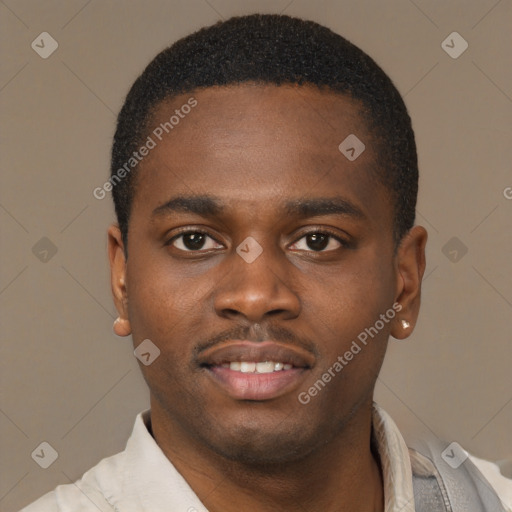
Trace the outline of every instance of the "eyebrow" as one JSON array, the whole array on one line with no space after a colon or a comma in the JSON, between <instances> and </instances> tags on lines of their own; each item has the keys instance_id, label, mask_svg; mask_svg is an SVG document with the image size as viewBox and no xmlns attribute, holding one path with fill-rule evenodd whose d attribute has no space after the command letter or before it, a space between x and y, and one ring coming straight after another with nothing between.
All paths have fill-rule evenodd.
<instances>
[{"instance_id":1,"label":"eyebrow","mask_svg":"<svg viewBox=\"0 0 512 512\"><path fill-rule=\"evenodd\" d=\"M307 198L291 200L285 203L283 209L284 213L291 216L293 215L303 218L315 217L325 215L339 215L351 217L358 219L364 219L366 216L361 209L348 200L341 197L321 198ZM187 212L196 214L205 217L212 217L219 216L225 211L226 207L224 203L218 198L211 196L177 196L154 209L152 213L152 217L157 217L171 214L174 212Z\"/></svg>"},{"instance_id":2,"label":"eyebrow","mask_svg":"<svg viewBox=\"0 0 512 512\"><path fill-rule=\"evenodd\" d=\"M331 198L313 198L293 200L286 203L285 210L289 215L295 215L304 218L326 215L340 215L362 219L366 217L362 210L346 199L339 197Z\"/></svg>"}]
</instances>

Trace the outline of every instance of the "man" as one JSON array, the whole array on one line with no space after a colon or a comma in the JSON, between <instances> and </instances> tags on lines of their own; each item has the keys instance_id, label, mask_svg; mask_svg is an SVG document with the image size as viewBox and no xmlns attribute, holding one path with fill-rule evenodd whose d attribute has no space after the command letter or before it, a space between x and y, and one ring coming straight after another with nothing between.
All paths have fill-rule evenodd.
<instances>
[{"instance_id":1,"label":"man","mask_svg":"<svg viewBox=\"0 0 512 512\"><path fill-rule=\"evenodd\" d=\"M440 457L447 444L439 441L409 449L389 416L373 402L373 392L390 335L401 340L410 336L418 317L427 231L414 223L418 176L414 135L404 102L387 76L365 53L323 26L285 16L255 15L230 19L186 37L158 55L135 82L120 113L112 151L111 177L104 189L112 190L118 223L108 230L113 296L119 315L113 327L118 336L132 336L137 357L150 391L151 409L138 416L126 450L99 463L74 484L61 486L24 510L35 511L265 512L270 511L505 511L496 492L469 458L454 469Z\"/></svg>"}]
</instances>

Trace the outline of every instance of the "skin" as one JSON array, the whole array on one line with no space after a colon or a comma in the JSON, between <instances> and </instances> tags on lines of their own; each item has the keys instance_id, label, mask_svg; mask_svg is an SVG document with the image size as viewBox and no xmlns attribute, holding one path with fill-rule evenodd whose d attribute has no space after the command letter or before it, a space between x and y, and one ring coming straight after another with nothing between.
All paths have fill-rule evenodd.
<instances>
[{"instance_id":1,"label":"skin","mask_svg":"<svg viewBox=\"0 0 512 512\"><path fill-rule=\"evenodd\" d=\"M425 266L426 230L418 225L410 230L396 251L392 234L393 207L389 191L374 177L379 158L374 150L371 133L360 115L358 104L346 96L308 86L242 85L202 89L161 103L150 126L164 122L193 95L199 104L141 161L129 224L128 260L118 226L110 226L108 240L113 294L120 317L115 326L118 335L133 335L134 346L149 338L162 352L150 366L140 366L150 390L152 432L155 440L211 512L312 510L373 512L384 509L381 473L370 447L372 395L390 334L400 340L410 335L419 311L421 281ZM244 400L231 398L198 363L197 353L210 342L218 344L231 339L274 340L305 349L314 362L286 392L270 400ZM366 328L374 324L397 301L403 309L305 406L298 401L299 393L308 390ZM283 203L294 199L342 197L361 212L361 216L328 213L313 217L283 212ZM225 210L215 216L169 210L155 216L154 210L178 195L213 195L225 204ZM337 146L352 132L367 145L365 150L353 163L343 156ZM250 265L238 255L235 248L251 235L264 250ZM208 232L202 247L190 245L190 237L175 238L184 227ZM326 233L332 236L322 245L311 233ZM412 326L404 330L402 319Z\"/></svg>"}]
</instances>

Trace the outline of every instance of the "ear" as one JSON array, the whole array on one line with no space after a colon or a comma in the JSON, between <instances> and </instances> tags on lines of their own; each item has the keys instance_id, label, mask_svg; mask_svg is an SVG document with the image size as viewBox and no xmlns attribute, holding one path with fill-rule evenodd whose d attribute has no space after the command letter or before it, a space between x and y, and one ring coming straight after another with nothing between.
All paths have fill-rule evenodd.
<instances>
[{"instance_id":1,"label":"ear","mask_svg":"<svg viewBox=\"0 0 512 512\"><path fill-rule=\"evenodd\" d=\"M426 264L425 255L425 247L427 240L427 232L422 226L414 226L403 238L397 251L396 259L397 277L397 291L395 302L400 304L401 308L394 319L390 334L397 339L405 339L412 333L418 317L420 307L421 291L421 286Z\"/></svg>"},{"instance_id":2,"label":"ear","mask_svg":"<svg viewBox=\"0 0 512 512\"><path fill-rule=\"evenodd\" d=\"M119 316L114 323L114 332L119 336L127 336L131 334L131 328L128 313L128 300L126 282L126 262L124 245L119 227L112 224L108 230L108 252L111 274L111 285L115 306L119 314Z\"/></svg>"}]
</instances>

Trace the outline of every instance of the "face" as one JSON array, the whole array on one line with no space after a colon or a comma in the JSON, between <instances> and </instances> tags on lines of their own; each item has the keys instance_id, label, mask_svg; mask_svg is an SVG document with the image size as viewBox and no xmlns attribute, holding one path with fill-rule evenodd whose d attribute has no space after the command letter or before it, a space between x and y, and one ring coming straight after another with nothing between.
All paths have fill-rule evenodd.
<instances>
[{"instance_id":1,"label":"face","mask_svg":"<svg viewBox=\"0 0 512 512\"><path fill-rule=\"evenodd\" d=\"M156 128L167 121L193 96L198 103L160 140L139 165L129 225L127 261L118 228L113 226L109 233L113 291L122 321L131 328L135 347L148 338L161 352L149 366L140 365L151 392L152 419L169 432L181 432L200 446L230 459L261 462L284 461L303 457L335 437L369 410L375 381L385 353L388 336L405 337L398 322L403 318L413 325L417 313L425 237L423 228L414 228L396 253L392 234L393 208L388 190L375 178L379 160L371 135L360 114L359 105L347 97L311 87L244 85L203 89L161 103L149 125ZM352 162L337 148L349 134L355 134L365 145L365 150Z\"/></svg>"}]
</instances>

